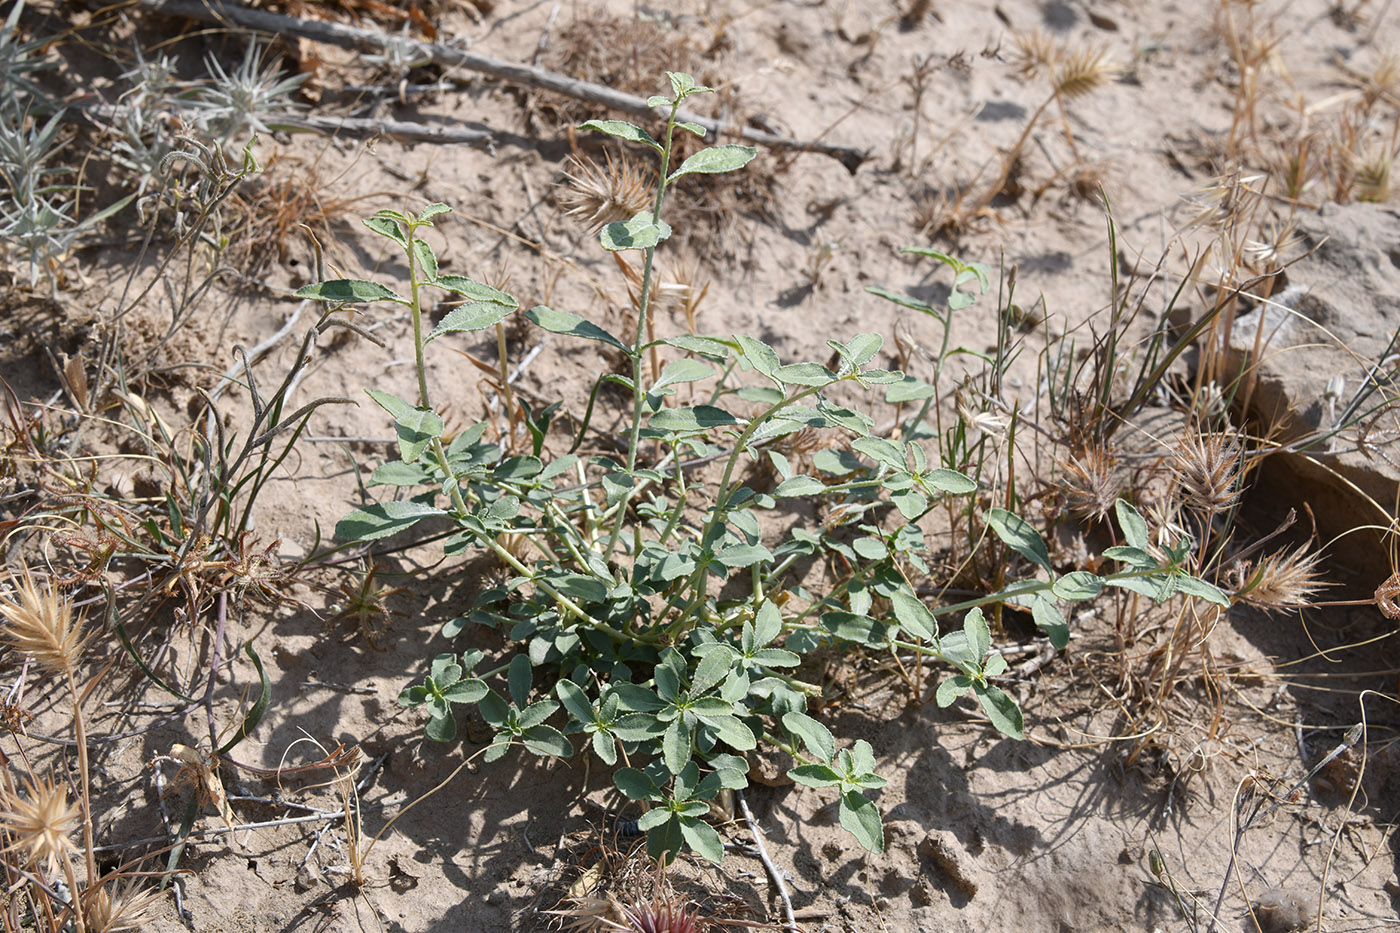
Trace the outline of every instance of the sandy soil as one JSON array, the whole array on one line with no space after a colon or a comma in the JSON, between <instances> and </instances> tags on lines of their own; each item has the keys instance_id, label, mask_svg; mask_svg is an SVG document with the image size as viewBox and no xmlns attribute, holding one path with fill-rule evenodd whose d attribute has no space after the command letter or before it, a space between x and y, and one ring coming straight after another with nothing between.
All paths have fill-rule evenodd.
<instances>
[{"instance_id":1,"label":"sandy soil","mask_svg":"<svg viewBox=\"0 0 1400 933\"><path fill-rule=\"evenodd\" d=\"M987 183L1049 90L1015 72L1013 34L1039 30L1061 42L1103 49L1123 70L1108 86L1068 105L1072 152L1054 105L1031 136L1019 169L1020 198L999 197L938 247L1015 273L1018 303L1041 319L1014 374L1032 396L1038 348L1109 306L1112 264L1182 274L1205 235L1178 235L1195 214L1182 196L1224 171L1238 83L1215 2L685 3L654 8L503 0L475 21L459 9L443 15L444 28L482 54L565 69L582 33L640 16L651 55L687 54L700 77L725 84L724 106L756 125L869 150L856 173L826 155L762 152L747 186L698 201L696 214L671 218L679 234L669 259L690 261L710 286L698 314L701 331L762 335L788 360L826 357L825 339L876 330L911 347L909 370L927 373L939 329L864 292L869 284L940 298L948 280L930 261L899 256L899 247L931 242L919 208L936 192ZM1349 752L1330 782L1306 782L1293 799L1237 835L1236 802L1270 777L1291 786L1361 718L1358 690L1396 691L1394 638L1348 649L1384 627L1375 608L1274 617L1233 610L1212 633L1211 652L1233 669L1224 725L1208 723L1200 684L1183 686L1173 733L1136 758L1108 683L1117 604L1079 612L1071 649L1014 681L1031 727L1027 742L1006 741L962 711L915 703L866 670L843 671L845 695L825 716L838 737L869 740L891 782L876 798L886 820L887 852L867 855L840 828L821 794L802 787L753 785L747 796L806 931L974 931L1014 924L1031 931L1207 930L1218 897L1220 930L1253 930L1246 907L1277 888L1323 909L1317 930L1392 930L1400 907L1394 826L1400 799L1394 704L1370 701L1366 775ZM347 883L347 829L338 819L251 829L191 843L180 863L187 920L196 931L536 929L589 859L589 847L622 804L602 769L517 756L466 771L397 822L368 855L362 886ZM270 176L313 171L325 198L359 198L346 217L440 199L456 209L440 226L439 257L451 270L486 278L503 269L524 304L547 302L621 329L628 298L611 259L553 202L571 140L561 129L561 100L461 73L462 90L379 105L380 117L491 128L495 148L277 138L259 147ZM340 744L362 752L361 822L368 834L450 774L464 750L423 745L419 716L398 709L394 698L446 644L437 633L492 572L482 564L442 563L428 547L385 558L391 618L379 652L322 621L334 596L299 584L296 603L236 608L224 652L252 638L273 680L273 706L239 756L260 767L311 761ZM374 407L364 404L319 413L291 466L263 494L255 530L295 561L358 500L357 483L387 454L390 430ZM1346 91L1340 62L1363 71L1400 38L1400 18L1385 4L1259 3L1278 45L1262 81L1257 133L1282 122L1294 97L1314 103ZM206 734L203 712L100 750L102 842L165 837L154 760ZM411 338L406 317L373 317L387 352L353 339L325 343L294 399L361 397L366 385L412 393ZM280 327L297 302L244 290L219 291L163 357L230 366L235 345L256 345ZM602 361L592 348L512 330L513 359L543 344L519 379L522 391L579 408ZM36 304L0 322L11 342L0 362L21 397L43 400L58 387L39 348L73 340L54 307ZM325 773L276 785L226 770L233 816L246 825L342 806ZM781 907L740 821L723 830L737 844L720 872L683 868L711 889L744 899L756 921L779 921ZM492 402L475 369L459 354L437 347L431 377L463 420L489 416ZM350 223L333 225L326 256L351 273L397 277L371 238ZM278 290L310 281L311 251L294 235L254 276ZM125 248L85 252L86 300L99 303L132 256ZM217 691L219 717L233 722L257 677L240 655ZM996 338L991 298L956 322L953 343L985 350ZM325 111L357 62L351 53L320 49ZM279 378L295 350L288 340L258 364L265 383ZM190 389L178 381L154 401L178 418ZM223 402L230 428L247 422L246 397L233 390ZM144 16L137 25L145 37L171 33L177 21ZM1188 920L1158 879L1169 877L1199 916ZM1099 184L1112 207L1118 250L1112 254ZM460 348L494 361L493 343L461 341ZM173 908L152 930L181 930ZM203 806L200 827L220 826L216 811ZM672 315L657 326L678 333L686 320ZM501 647L476 634L458 644ZM111 722L141 725L147 710Z\"/></svg>"}]
</instances>

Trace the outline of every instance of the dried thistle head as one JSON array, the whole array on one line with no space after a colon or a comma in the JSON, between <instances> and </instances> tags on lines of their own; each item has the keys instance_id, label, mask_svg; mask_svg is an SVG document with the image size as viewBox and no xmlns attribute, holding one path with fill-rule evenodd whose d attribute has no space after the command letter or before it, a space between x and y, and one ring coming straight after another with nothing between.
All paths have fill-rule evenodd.
<instances>
[{"instance_id":1,"label":"dried thistle head","mask_svg":"<svg viewBox=\"0 0 1400 933\"><path fill-rule=\"evenodd\" d=\"M1052 86L1057 96L1067 101L1086 96L1101 87L1120 71L1120 66L1107 58L1107 49L1085 47L1079 49L1063 51L1056 59L1051 76Z\"/></svg>"},{"instance_id":2,"label":"dried thistle head","mask_svg":"<svg viewBox=\"0 0 1400 933\"><path fill-rule=\"evenodd\" d=\"M11 839L3 851L22 851L30 863L43 865L48 874L54 874L63 860L79 852L71 837L80 824L81 814L77 803L69 800L66 786L50 777L32 782L26 779L23 794L9 787L0 792L0 827Z\"/></svg>"},{"instance_id":3,"label":"dried thistle head","mask_svg":"<svg viewBox=\"0 0 1400 933\"><path fill-rule=\"evenodd\" d=\"M583 218L595 234L608 224L628 220L650 205L652 196L650 182L645 174L624 158L616 158L608 152L605 165L601 166L592 159L569 156L565 177L569 182L560 189L559 201L567 214Z\"/></svg>"},{"instance_id":4,"label":"dried thistle head","mask_svg":"<svg viewBox=\"0 0 1400 933\"><path fill-rule=\"evenodd\" d=\"M1102 520L1113 507L1121 487L1114 458L1104 447L1089 447L1079 456L1072 456L1067 463L1062 464L1063 471L1059 484L1069 511L1086 515L1097 521Z\"/></svg>"},{"instance_id":5,"label":"dried thistle head","mask_svg":"<svg viewBox=\"0 0 1400 933\"><path fill-rule=\"evenodd\" d=\"M664 899L655 896L651 902L623 905L624 925L618 928L632 933L699 933L708 925L696 910L687 905L673 903L668 896Z\"/></svg>"},{"instance_id":6,"label":"dried thistle head","mask_svg":"<svg viewBox=\"0 0 1400 933\"><path fill-rule=\"evenodd\" d=\"M1237 440L1224 434L1204 434L1192 431L1184 436L1176 452L1172 472L1185 499L1184 505L1197 511L1214 514L1227 510L1237 502L1240 492L1238 485L1242 448Z\"/></svg>"},{"instance_id":7,"label":"dried thistle head","mask_svg":"<svg viewBox=\"0 0 1400 933\"><path fill-rule=\"evenodd\" d=\"M9 583L14 593L0 598L0 616L5 624L0 627L0 642L33 661L40 668L55 673L71 673L76 667L84 642L81 631L81 619L75 620L71 600L56 590L51 582L41 588L26 569L22 579L12 576Z\"/></svg>"},{"instance_id":8,"label":"dried thistle head","mask_svg":"<svg viewBox=\"0 0 1400 933\"><path fill-rule=\"evenodd\" d=\"M1241 568L1235 596L1246 603L1269 611L1281 611L1299 608L1308 604L1314 594L1327 585L1319 570L1321 554L1308 552L1306 543L1291 551L1281 551L1261 558L1255 566Z\"/></svg>"},{"instance_id":9,"label":"dried thistle head","mask_svg":"<svg viewBox=\"0 0 1400 933\"><path fill-rule=\"evenodd\" d=\"M113 882L102 886L85 897L84 908L88 929L97 933L129 933L148 927L153 918L161 896L161 891L154 887L140 888L139 882L134 879L124 883Z\"/></svg>"}]
</instances>

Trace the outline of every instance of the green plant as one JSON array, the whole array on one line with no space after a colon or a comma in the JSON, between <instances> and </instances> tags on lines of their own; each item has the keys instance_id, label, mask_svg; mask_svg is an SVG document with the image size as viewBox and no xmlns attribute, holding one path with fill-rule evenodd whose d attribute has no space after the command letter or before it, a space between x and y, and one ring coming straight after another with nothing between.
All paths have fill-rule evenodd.
<instances>
[{"instance_id":1,"label":"green plant","mask_svg":"<svg viewBox=\"0 0 1400 933\"><path fill-rule=\"evenodd\" d=\"M447 554L484 549L514 574L505 584L488 588L442 631L450 639L471 624L505 628L520 650L505 663L478 675L482 651L439 653L423 683L405 688L399 702L428 711L427 737L445 741L457 737L453 705L474 705L496 732L484 755L495 759L516 743L539 755L571 756L570 734L584 733L595 756L611 767L619 790L649 810L639 821L653 856L675 856L683 845L716 862L724 850L705 818L711 797L747 785L745 754L763 741L794 754L793 780L839 793L841 821L867 849L881 850L884 834L871 792L884 784L868 743L844 747L806 709L819 687L794 675L808 653L831 646L900 656L942 660L955 672L935 693L942 706L973 694L997 730L1019 739L1022 712L994 680L1006 670L979 607L1012 601L1029 609L1059 647L1069 636L1056 601L1093 598L1107 584L1165 598L1181 591L1225 603L1223 594L1184 571L1186 545L1154 551L1144 522L1126 502L1117 507L1128 545L1108 553L1128 567L1109 575L1054 573L1044 542L1025 519L1003 508L986 511L986 526L1043 575L950 606L926 607L912 580L929 574L923 520L944 502L977 492L978 482L931 459L919 442L878 435L872 418L835 400L838 387L900 387L909 399L928 398L928 385L873 365L884 343L877 333L829 343L835 369L813 362L783 363L772 348L750 336L647 338L655 288L653 253L672 231L662 216L668 190L683 177L739 170L755 150L733 145L702 149L671 170L674 134L704 130L675 119L685 98L708 90L672 72L671 95L649 101L671 110L660 142L631 122L594 120L583 126L651 149L660 169L652 208L602 227L600 242L608 251L641 250L644 258L633 338L626 342L578 315L538 305L523 314L549 332L600 342L626 355L631 375L604 374L594 386L574 449L583 441L603 383L620 385L630 397L625 456L545 456L554 406L526 412L532 453L514 456L484 440L484 422L444 441L444 419L432 406L424 353L431 342L455 333L490 329L519 309L516 300L498 289L443 270L422 232L450 208L432 203L417 214L380 210L365 225L403 250L410 280L406 295L370 280L334 279L303 287L297 295L336 306L384 300L407 308L414 336L417 404L375 387L366 391L394 420L400 459L376 468L370 485L410 490L410 496L364 505L336 525L341 540L373 543L428 520L448 523ZM773 443L806 430L839 432L847 443L813 459L841 480L828 483L798 471ZM782 504L820 498L833 505L826 521L800 521L782 534L763 518ZM809 594L796 578L795 565L816 556L846 568L830 592ZM432 328L424 318L424 288L444 290L467 299ZM781 480L770 495L742 481L745 459L769 463ZM669 405L678 384L712 381L706 402L687 406ZM678 353L647 383L644 363L653 350ZM940 617L963 615L960 630L940 632ZM975 296L955 289L949 308L969 305ZM713 471L694 480L689 471L708 463Z\"/></svg>"}]
</instances>

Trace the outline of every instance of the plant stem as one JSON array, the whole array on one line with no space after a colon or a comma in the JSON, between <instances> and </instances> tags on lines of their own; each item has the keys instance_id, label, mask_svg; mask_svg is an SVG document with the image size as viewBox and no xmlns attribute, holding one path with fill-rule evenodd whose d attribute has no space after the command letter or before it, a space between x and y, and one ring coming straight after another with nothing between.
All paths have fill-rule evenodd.
<instances>
[{"instance_id":1,"label":"plant stem","mask_svg":"<svg viewBox=\"0 0 1400 933\"><path fill-rule=\"evenodd\" d=\"M87 876L87 891L94 889L98 877L95 856L95 848L90 791L89 763L85 727L81 707L81 698L71 668L65 672L69 689L73 699L74 729L78 758L85 859ZM79 893L75 888L70 894L80 930L84 925L78 902Z\"/></svg>"},{"instance_id":2,"label":"plant stem","mask_svg":"<svg viewBox=\"0 0 1400 933\"><path fill-rule=\"evenodd\" d=\"M630 350L633 364L633 386L634 402L633 415L629 435L626 471L630 475L635 470L646 397L643 385L643 347L648 331L655 245L644 250L644 269L638 304L638 313L633 344ZM678 95L668 119L660 161L657 191L653 209L652 224L660 224L662 207L666 191L676 117L681 101ZM629 487L619 504L618 513L604 553L611 554L616 546L634 490Z\"/></svg>"},{"instance_id":3,"label":"plant stem","mask_svg":"<svg viewBox=\"0 0 1400 933\"><path fill-rule=\"evenodd\" d=\"M414 228L410 226L407 237L408 243L406 250L410 281L410 310L414 336L415 364L419 387L419 408L430 408L429 393L426 374L420 293L421 284L418 277L418 266L412 245L415 239Z\"/></svg>"}]
</instances>

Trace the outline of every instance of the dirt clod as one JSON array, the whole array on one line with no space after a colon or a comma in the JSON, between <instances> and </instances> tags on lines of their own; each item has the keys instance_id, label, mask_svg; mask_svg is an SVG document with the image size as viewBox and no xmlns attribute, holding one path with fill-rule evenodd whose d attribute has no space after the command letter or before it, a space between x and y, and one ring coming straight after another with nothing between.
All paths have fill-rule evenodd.
<instances>
[{"instance_id":1,"label":"dirt clod","mask_svg":"<svg viewBox=\"0 0 1400 933\"><path fill-rule=\"evenodd\" d=\"M1315 894L1307 894L1296 889L1277 887L1262 892L1254 905L1253 912L1259 933L1290 933L1313 925L1317 918L1317 903Z\"/></svg>"},{"instance_id":2,"label":"dirt clod","mask_svg":"<svg viewBox=\"0 0 1400 933\"><path fill-rule=\"evenodd\" d=\"M951 832L944 830L933 830L926 834L918 847L918 851L951 882L953 886L970 897L975 897L979 887L975 874L976 870L971 857Z\"/></svg>"}]
</instances>

